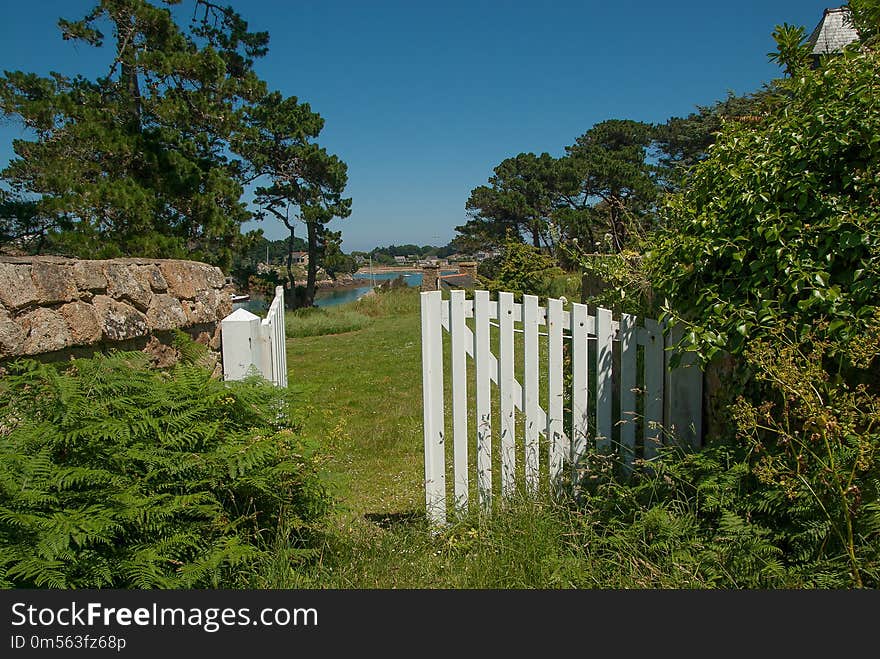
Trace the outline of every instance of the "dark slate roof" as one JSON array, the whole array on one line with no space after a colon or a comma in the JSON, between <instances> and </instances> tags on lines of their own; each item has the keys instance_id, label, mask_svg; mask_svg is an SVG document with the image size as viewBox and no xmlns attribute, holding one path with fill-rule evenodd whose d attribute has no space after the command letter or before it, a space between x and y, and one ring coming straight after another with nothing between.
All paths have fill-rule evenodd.
<instances>
[{"instance_id":1,"label":"dark slate roof","mask_svg":"<svg viewBox=\"0 0 880 659\"><path fill-rule=\"evenodd\" d=\"M810 49L811 54L815 56L832 53L840 53L844 47L858 38L857 31L848 23L848 7L825 9L822 19L816 27L806 42Z\"/></svg>"},{"instance_id":2,"label":"dark slate roof","mask_svg":"<svg viewBox=\"0 0 880 659\"><path fill-rule=\"evenodd\" d=\"M470 274L453 274L440 277L440 286L449 289L472 289L476 288L476 281Z\"/></svg>"}]
</instances>

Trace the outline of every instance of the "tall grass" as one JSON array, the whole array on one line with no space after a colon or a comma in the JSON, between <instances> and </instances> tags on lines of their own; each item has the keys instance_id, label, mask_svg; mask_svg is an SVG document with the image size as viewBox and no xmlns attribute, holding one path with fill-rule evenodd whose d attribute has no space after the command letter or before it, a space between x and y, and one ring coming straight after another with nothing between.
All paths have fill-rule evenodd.
<instances>
[{"instance_id":1,"label":"tall grass","mask_svg":"<svg viewBox=\"0 0 880 659\"><path fill-rule=\"evenodd\" d=\"M742 443L717 446L695 453L676 453L672 448L630 481L615 480L614 470L591 469L577 501L555 499L545 492L537 497L516 496L491 516L471 511L443 529L430 528L425 520L418 292L407 289L373 295L345 308L370 320L362 330L332 337L314 336L289 343L290 380L303 392L304 431L316 437L329 452L340 505L311 554L285 561L281 542L279 558L253 575L252 587L313 588L850 588L846 557L818 555L802 558L792 553L784 515L768 508L767 497L777 493L760 488L750 467L748 449ZM876 587L880 565L873 557L864 564L865 583Z\"/></svg>"},{"instance_id":2,"label":"tall grass","mask_svg":"<svg viewBox=\"0 0 880 659\"><path fill-rule=\"evenodd\" d=\"M285 314L285 326L287 338L298 338L346 333L362 329L372 322L370 318L345 306L325 308L316 307L300 309Z\"/></svg>"}]
</instances>

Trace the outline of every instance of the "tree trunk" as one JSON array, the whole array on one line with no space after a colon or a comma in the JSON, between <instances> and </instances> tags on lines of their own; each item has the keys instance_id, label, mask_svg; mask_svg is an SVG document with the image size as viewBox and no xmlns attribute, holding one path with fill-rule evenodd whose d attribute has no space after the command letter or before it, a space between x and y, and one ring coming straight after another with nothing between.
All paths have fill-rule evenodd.
<instances>
[{"instance_id":1,"label":"tree trunk","mask_svg":"<svg viewBox=\"0 0 880 659\"><path fill-rule=\"evenodd\" d=\"M297 309L296 285L292 269L292 256L294 244L294 225L286 223L289 230L289 236L287 246L286 270L287 270L289 292L285 297L288 306L292 309Z\"/></svg>"},{"instance_id":2,"label":"tree trunk","mask_svg":"<svg viewBox=\"0 0 880 659\"><path fill-rule=\"evenodd\" d=\"M314 306L314 301L316 285L316 281L318 248L318 223L314 222L307 222L308 252L308 258L307 279L304 306L309 307Z\"/></svg>"},{"instance_id":3,"label":"tree trunk","mask_svg":"<svg viewBox=\"0 0 880 659\"><path fill-rule=\"evenodd\" d=\"M120 80L128 93L127 119L133 132L140 133L142 128L142 105L136 61L136 53L131 37L136 28L134 16L113 17L117 24L117 59L121 64Z\"/></svg>"}]
</instances>

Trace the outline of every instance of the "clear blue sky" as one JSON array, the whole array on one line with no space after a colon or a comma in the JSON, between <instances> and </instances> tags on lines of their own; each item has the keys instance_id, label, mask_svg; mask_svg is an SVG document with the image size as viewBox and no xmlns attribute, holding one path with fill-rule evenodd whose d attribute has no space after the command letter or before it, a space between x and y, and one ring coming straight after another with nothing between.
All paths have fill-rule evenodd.
<instances>
[{"instance_id":1,"label":"clear blue sky","mask_svg":"<svg viewBox=\"0 0 880 659\"><path fill-rule=\"evenodd\" d=\"M613 117L659 122L722 98L728 92L751 92L780 73L766 56L773 49L772 28L785 22L813 29L827 4L821 0L647 1L513 2L468 0L447 2L326 0L225 0L239 11L253 29L270 31L270 52L256 67L271 87L310 103L327 121L319 142L348 163L353 215L330 226L343 231L343 250L366 250L386 244L444 244L456 235L453 227L465 221L464 206L470 190L485 182L502 159L527 151L557 155L595 123ZM56 25L58 17L79 18L94 5L93 0L39 0L6 4L0 34L0 63L3 69L89 75L107 71L103 54L61 40ZM0 166L12 156L11 141L22 133L13 122L0 121ZM268 220L259 224L270 239L284 236L282 225Z\"/></svg>"}]
</instances>

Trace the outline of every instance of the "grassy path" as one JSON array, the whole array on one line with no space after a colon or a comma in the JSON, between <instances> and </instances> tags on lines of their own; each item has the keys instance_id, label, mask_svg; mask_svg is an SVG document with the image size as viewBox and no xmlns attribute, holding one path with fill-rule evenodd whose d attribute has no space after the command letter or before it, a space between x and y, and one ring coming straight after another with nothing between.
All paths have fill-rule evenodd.
<instances>
[{"instance_id":1,"label":"grassy path","mask_svg":"<svg viewBox=\"0 0 880 659\"><path fill-rule=\"evenodd\" d=\"M342 524L379 516L415 513L424 509L423 470L423 451L421 431L421 362L417 290L409 290L357 303L357 310L372 319L363 329L344 333L288 339L289 383L302 395L305 433L322 439L331 457L328 466L333 475L337 499L342 503L338 521Z\"/></svg>"}]
</instances>

